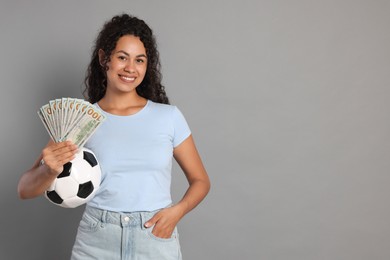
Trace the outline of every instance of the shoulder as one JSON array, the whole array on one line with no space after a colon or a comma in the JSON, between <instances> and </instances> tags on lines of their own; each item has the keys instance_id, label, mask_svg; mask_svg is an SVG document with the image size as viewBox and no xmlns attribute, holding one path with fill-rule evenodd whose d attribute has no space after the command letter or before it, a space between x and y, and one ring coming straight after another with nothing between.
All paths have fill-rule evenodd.
<instances>
[{"instance_id":1,"label":"shoulder","mask_svg":"<svg viewBox=\"0 0 390 260\"><path fill-rule=\"evenodd\" d=\"M179 112L179 109L174 105L158 103L154 102L149 100L149 105L151 110L156 113L161 114L170 115L174 115L174 114Z\"/></svg>"},{"instance_id":2,"label":"shoulder","mask_svg":"<svg viewBox=\"0 0 390 260\"><path fill-rule=\"evenodd\" d=\"M150 100L150 111L154 111L150 114L157 120L166 123L170 122L171 125L175 128L180 127L189 128L185 117L182 113L178 108L177 106L152 102Z\"/></svg>"}]
</instances>

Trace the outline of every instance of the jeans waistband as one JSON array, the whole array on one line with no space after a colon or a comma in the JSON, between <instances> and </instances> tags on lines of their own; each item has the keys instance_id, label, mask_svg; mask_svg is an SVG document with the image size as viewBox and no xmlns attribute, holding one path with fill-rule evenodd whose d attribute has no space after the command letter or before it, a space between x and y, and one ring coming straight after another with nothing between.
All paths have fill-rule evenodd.
<instances>
[{"instance_id":1,"label":"jeans waistband","mask_svg":"<svg viewBox=\"0 0 390 260\"><path fill-rule=\"evenodd\" d=\"M159 210L148 212L132 212L128 213L116 212L95 208L90 206L86 206L85 213L99 220L103 223L109 223L122 226L127 225L136 225L141 224L142 228L146 222L156 214Z\"/></svg>"}]
</instances>

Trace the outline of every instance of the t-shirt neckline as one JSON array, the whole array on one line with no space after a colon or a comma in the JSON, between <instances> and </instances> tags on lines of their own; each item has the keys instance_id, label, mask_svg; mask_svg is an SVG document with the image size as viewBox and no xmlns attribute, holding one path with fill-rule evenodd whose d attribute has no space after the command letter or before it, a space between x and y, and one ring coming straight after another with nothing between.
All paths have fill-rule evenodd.
<instances>
[{"instance_id":1,"label":"t-shirt neckline","mask_svg":"<svg viewBox=\"0 0 390 260\"><path fill-rule=\"evenodd\" d=\"M121 118L125 118L136 117L143 113L147 108L150 105L151 101L149 100L147 100L147 102L144 107L140 109L140 110L133 114L127 115L118 115L110 113L105 111L99 106L97 102L95 104L98 108L102 110L105 114L111 117Z\"/></svg>"}]
</instances>

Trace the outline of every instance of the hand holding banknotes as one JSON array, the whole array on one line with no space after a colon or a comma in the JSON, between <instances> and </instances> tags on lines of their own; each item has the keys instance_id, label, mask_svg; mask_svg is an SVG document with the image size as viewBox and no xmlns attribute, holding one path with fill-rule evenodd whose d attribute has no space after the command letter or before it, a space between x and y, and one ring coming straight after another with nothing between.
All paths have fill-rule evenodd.
<instances>
[{"instance_id":1,"label":"hand holding banknotes","mask_svg":"<svg viewBox=\"0 0 390 260\"><path fill-rule=\"evenodd\" d=\"M78 151L78 147L70 141L66 141L58 143L52 142L54 141L50 141L42 151L42 155L44 164L48 169L51 175L58 176L63 170L63 165L68 162L74 159L76 154Z\"/></svg>"},{"instance_id":2,"label":"hand holding banknotes","mask_svg":"<svg viewBox=\"0 0 390 260\"><path fill-rule=\"evenodd\" d=\"M64 164L74 159L76 153L85 143L102 122L105 120L105 116L100 109L86 101L81 99L71 98L62 98L49 101L49 103L43 106L38 110L38 114L50 136L52 140L47 145L42 151L43 161L50 173L56 176L62 172Z\"/></svg>"}]
</instances>

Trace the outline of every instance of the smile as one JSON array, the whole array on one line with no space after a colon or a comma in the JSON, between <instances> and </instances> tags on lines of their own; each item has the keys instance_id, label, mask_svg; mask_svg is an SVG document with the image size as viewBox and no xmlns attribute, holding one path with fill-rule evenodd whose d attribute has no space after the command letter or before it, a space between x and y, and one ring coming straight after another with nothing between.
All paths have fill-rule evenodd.
<instances>
[{"instance_id":1,"label":"smile","mask_svg":"<svg viewBox=\"0 0 390 260\"><path fill-rule=\"evenodd\" d=\"M136 77L126 77L128 76L119 75L119 77L123 80L127 82L134 82L135 78Z\"/></svg>"}]
</instances>

